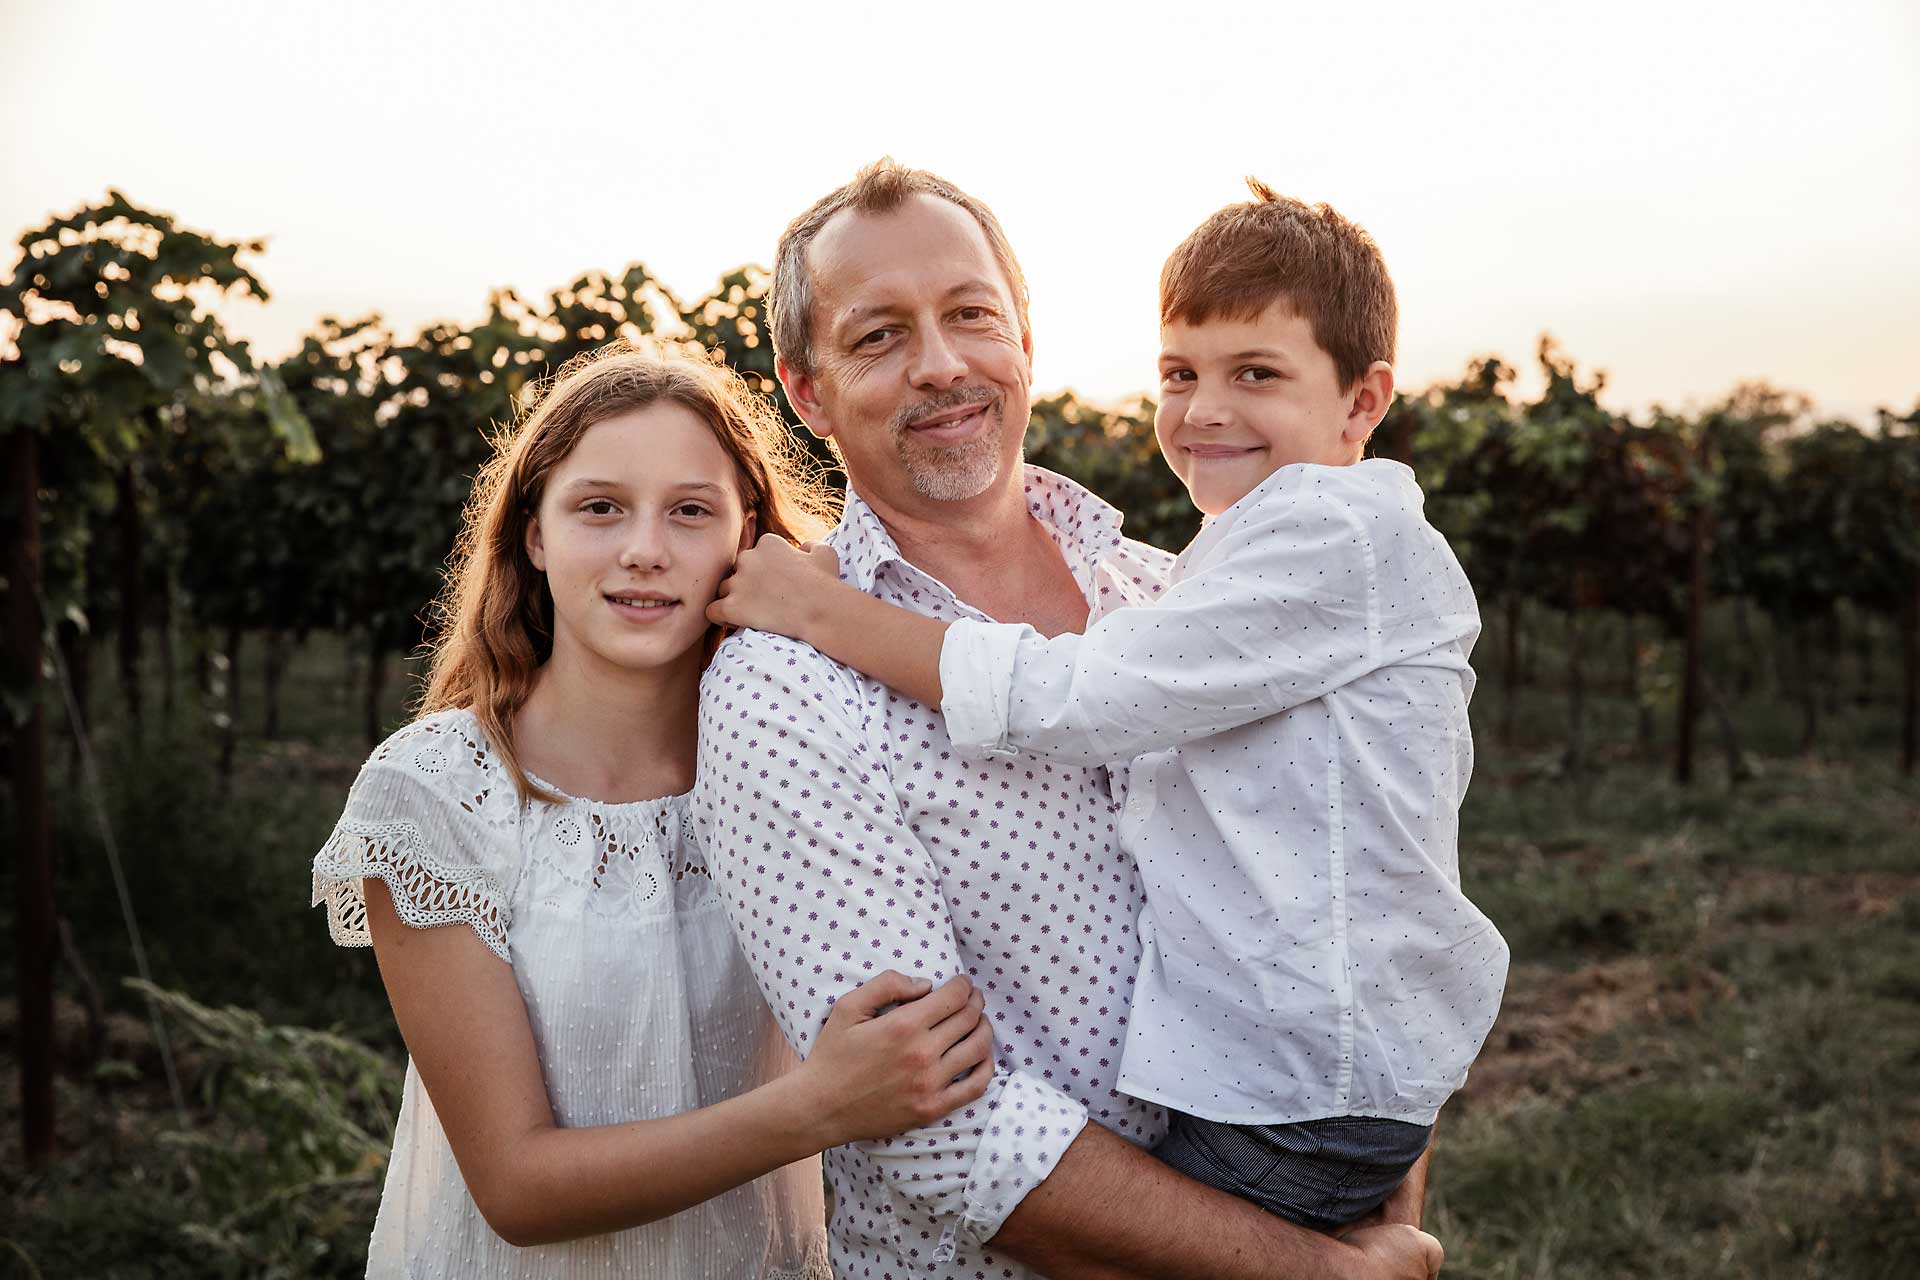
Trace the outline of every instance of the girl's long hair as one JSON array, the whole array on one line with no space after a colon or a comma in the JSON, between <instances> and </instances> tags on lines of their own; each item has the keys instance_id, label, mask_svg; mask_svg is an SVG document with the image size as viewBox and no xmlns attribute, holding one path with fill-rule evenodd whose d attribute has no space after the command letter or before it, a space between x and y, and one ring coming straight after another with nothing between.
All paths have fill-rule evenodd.
<instances>
[{"instance_id":1,"label":"girl's long hair","mask_svg":"<svg viewBox=\"0 0 1920 1280\"><path fill-rule=\"evenodd\" d=\"M547 479L589 428L601 421L662 402L683 406L705 421L736 467L744 510L754 517L757 533L777 533L795 542L819 537L837 515L838 497L825 483L821 471L768 402L725 365L693 355L655 355L616 343L571 360L531 395L516 424L494 438L495 454L477 475L441 593L430 612L433 632L426 688L415 714L420 717L451 708L469 708L509 770L523 800L560 798L532 781L519 761L511 728L552 651L553 605L545 575L533 566L525 547L529 519L538 511ZM709 654L718 641L717 629L708 639Z\"/></svg>"}]
</instances>

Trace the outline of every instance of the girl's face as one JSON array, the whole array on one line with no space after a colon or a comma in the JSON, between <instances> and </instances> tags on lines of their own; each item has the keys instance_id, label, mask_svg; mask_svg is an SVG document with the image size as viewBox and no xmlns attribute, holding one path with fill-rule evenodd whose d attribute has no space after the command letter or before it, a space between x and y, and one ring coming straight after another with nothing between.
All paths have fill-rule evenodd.
<instances>
[{"instance_id":1,"label":"girl's face","mask_svg":"<svg viewBox=\"0 0 1920 1280\"><path fill-rule=\"evenodd\" d=\"M554 655L634 671L662 667L682 658L702 642L710 627L704 612L741 549L754 537L751 518L743 511L734 464L703 420L682 405L664 401L599 421L583 434L570 454L550 472L539 507L528 527L525 543L533 565L546 575L554 604Z\"/></svg>"}]
</instances>

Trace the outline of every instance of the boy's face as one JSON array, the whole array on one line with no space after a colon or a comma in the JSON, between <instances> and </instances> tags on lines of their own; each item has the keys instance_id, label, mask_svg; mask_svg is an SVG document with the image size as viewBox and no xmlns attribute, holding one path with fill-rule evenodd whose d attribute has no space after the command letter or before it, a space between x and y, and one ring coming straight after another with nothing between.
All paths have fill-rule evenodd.
<instances>
[{"instance_id":1,"label":"boy's face","mask_svg":"<svg viewBox=\"0 0 1920 1280\"><path fill-rule=\"evenodd\" d=\"M1342 388L1331 356L1316 341L1310 323L1282 299L1251 320L1217 317L1196 325L1176 321L1163 326L1156 436L1169 466L1186 485L1196 506L1209 516L1224 512L1282 466L1297 463L1348 465L1358 460L1366 439L1385 412L1392 393L1392 367L1377 361L1354 387Z\"/></svg>"}]
</instances>

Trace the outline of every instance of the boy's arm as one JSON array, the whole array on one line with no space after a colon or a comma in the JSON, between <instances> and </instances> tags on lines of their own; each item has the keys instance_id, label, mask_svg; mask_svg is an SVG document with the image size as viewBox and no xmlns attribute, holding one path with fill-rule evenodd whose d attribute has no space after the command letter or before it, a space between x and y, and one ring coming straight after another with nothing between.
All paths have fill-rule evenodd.
<instances>
[{"instance_id":1,"label":"boy's arm","mask_svg":"<svg viewBox=\"0 0 1920 1280\"><path fill-rule=\"evenodd\" d=\"M943 645L951 623L931 618L882 601L837 580L819 596L814 616L798 637L830 657L928 706L940 706L943 697L941 670Z\"/></svg>"},{"instance_id":2,"label":"boy's arm","mask_svg":"<svg viewBox=\"0 0 1920 1280\"><path fill-rule=\"evenodd\" d=\"M1345 506L1310 495L1247 515L1219 537L1157 601L1105 614L1078 636L1041 637L1031 630L960 621L947 633L942 664L943 704L949 735L963 754L1029 752L1060 763L1103 763L1167 749L1276 715L1350 683L1385 663L1418 657L1401 648L1389 654L1381 646L1381 602L1372 531Z\"/></svg>"},{"instance_id":3,"label":"boy's arm","mask_svg":"<svg viewBox=\"0 0 1920 1280\"><path fill-rule=\"evenodd\" d=\"M928 706L940 706L942 696L940 677L941 651L948 624L884 602L838 579L836 553L823 543L800 548L771 533L738 557L732 574L721 585L708 611L709 620L719 625L768 631L802 640L828 656Z\"/></svg>"},{"instance_id":4,"label":"boy's arm","mask_svg":"<svg viewBox=\"0 0 1920 1280\"><path fill-rule=\"evenodd\" d=\"M832 549L817 544L802 550L771 534L742 556L707 613L713 622L787 634L927 705L941 706L953 744L965 754L1029 752L1063 763L1098 764L1169 748L1286 711L1354 680L1388 661L1405 662L1458 638L1451 620L1438 615L1383 653L1372 532L1350 509L1311 495L1244 519L1180 582L1153 603L1108 613L1081 633L1045 638L1026 626L969 621L943 623L879 601L838 580Z\"/></svg>"}]
</instances>

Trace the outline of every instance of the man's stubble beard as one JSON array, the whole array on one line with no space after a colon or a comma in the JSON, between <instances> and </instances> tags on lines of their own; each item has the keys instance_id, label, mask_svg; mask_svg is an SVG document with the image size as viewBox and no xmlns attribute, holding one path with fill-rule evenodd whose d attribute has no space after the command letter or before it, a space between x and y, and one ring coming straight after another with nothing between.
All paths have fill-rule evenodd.
<instances>
[{"instance_id":1,"label":"man's stubble beard","mask_svg":"<svg viewBox=\"0 0 1920 1280\"><path fill-rule=\"evenodd\" d=\"M892 424L897 455L913 490L923 498L943 502L963 502L986 492L999 477L1006 425L1004 396L971 396L946 397L941 401L915 407L917 411ZM952 446L926 446L913 437L912 424L961 404L986 404L985 421L980 432L970 439Z\"/></svg>"}]
</instances>

